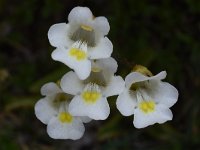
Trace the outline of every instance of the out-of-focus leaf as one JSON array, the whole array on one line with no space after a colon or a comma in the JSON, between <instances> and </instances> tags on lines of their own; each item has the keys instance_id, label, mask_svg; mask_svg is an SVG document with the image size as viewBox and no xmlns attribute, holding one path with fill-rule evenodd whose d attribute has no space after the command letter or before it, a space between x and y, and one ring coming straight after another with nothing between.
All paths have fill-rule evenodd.
<instances>
[{"instance_id":1,"label":"out-of-focus leaf","mask_svg":"<svg viewBox=\"0 0 200 150\"><path fill-rule=\"evenodd\" d=\"M10 137L6 135L0 135L1 137L0 136L0 141L1 145L0 143L0 149L3 150L21 150L21 149L17 143L15 142L17 141L10 140Z\"/></svg>"},{"instance_id":2,"label":"out-of-focus leaf","mask_svg":"<svg viewBox=\"0 0 200 150\"><path fill-rule=\"evenodd\" d=\"M37 100L39 99L35 97L14 97L16 98L11 98L11 100L5 107L5 111L8 112L16 109L27 108L32 108Z\"/></svg>"},{"instance_id":3,"label":"out-of-focus leaf","mask_svg":"<svg viewBox=\"0 0 200 150\"><path fill-rule=\"evenodd\" d=\"M5 69L0 69L0 82L4 81L9 75L8 71Z\"/></svg>"},{"instance_id":4,"label":"out-of-focus leaf","mask_svg":"<svg viewBox=\"0 0 200 150\"><path fill-rule=\"evenodd\" d=\"M122 128L121 130L119 125L120 121L122 118L120 114L118 114L114 115L110 120L106 120L108 121L104 123L105 124L101 126L98 132L98 139L101 140L105 140L109 139L118 135L122 132Z\"/></svg>"},{"instance_id":5,"label":"out-of-focus leaf","mask_svg":"<svg viewBox=\"0 0 200 150\"><path fill-rule=\"evenodd\" d=\"M34 84L30 86L30 91L34 93L38 93L36 92L40 91L41 86L45 84L45 83L52 82L56 82L61 79L61 78L64 74L68 72L69 69L65 66L66 67L60 68L58 69L53 72L52 72L44 77L34 82Z\"/></svg>"}]
</instances>

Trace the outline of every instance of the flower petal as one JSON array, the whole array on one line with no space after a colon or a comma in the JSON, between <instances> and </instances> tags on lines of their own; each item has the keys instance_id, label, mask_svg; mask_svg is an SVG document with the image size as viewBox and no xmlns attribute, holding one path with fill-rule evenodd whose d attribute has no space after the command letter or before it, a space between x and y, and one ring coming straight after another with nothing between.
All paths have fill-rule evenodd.
<instances>
[{"instance_id":1,"label":"flower petal","mask_svg":"<svg viewBox=\"0 0 200 150\"><path fill-rule=\"evenodd\" d=\"M157 107L156 113L157 112L159 116L157 122L161 124L169 120L172 120L173 116L173 115L170 109L164 105L160 104L158 104Z\"/></svg>"},{"instance_id":2,"label":"flower petal","mask_svg":"<svg viewBox=\"0 0 200 150\"><path fill-rule=\"evenodd\" d=\"M79 118L81 119L83 123L89 123L92 119L86 116L83 116Z\"/></svg>"},{"instance_id":3,"label":"flower petal","mask_svg":"<svg viewBox=\"0 0 200 150\"><path fill-rule=\"evenodd\" d=\"M110 57L109 58L99 59L94 62L94 68L96 66L100 68L103 72L107 71L105 72L110 72L112 74L116 73L118 66L117 62L114 58Z\"/></svg>"},{"instance_id":4,"label":"flower petal","mask_svg":"<svg viewBox=\"0 0 200 150\"><path fill-rule=\"evenodd\" d=\"M137 100L135 96L136 95L131 95L130 97L130 94L128 90L124 90L124 92L119 95L116 102L117 109L119 110L121 114L125 116L129 116L135 113L134 112L134 111L137 104L137 102L136 104Z\"/></svg>"},{"instance_id":5,"label":"flower petal","mask_svg":"<svg viewBox=\"0 0 200 150\"><path fill-rule=\"evenodd\" d=\"M168 107L171 107L172 106L177 102L178 98L178 92L176 88L170 84L166 82L160 82L159 81L158 86L156 86L154 91L154 95L153 99L160 104L162 104Z\"/></svg>"},{"instance_id":6,"label":"flower petal","mask_svg":"<svg viewBox=\"0 0 200 150\"><path fill-rule=\"evenodd\" d=\"M54 117L58 112L58 110L54 107L53 106L52 104L51 106L51 101L47 98L42 98L44 99L40 99L35 105L35 114L36 116L42 123L47 124L48 124L48 123L52 117Z\"/></svg>"},{"instance_id":7,"label":"flower petal","mask_svg":"<svg viewBox=\"0 0 200 150\"><path fill-rule=\"evenodd\" d=\"M91 62L88 60L86 60L79 63L76 63L76 66L74 67L74 71L77 73L78 77L82 80L86 79L90 74L91 70Z\"/></svg>"},{"instance_id":8,"label":"flower petal","mask_svg":"<svg viewBox=\"0 0 200 150\"><path fill-rule=\"evenodd\" d=\"M44 96L49 96L62 92L62 91L54 82L50 82L45 84L44 84L41 89L41 94Z\"/></svg>"},{"instance_id":9,"label":"flower petal","mask_svg":"<svg viewBox=\"0 0 200 150\"><path fill-rule=\"evenodd\" d=\"M75 140L79 139L83 136L85 129L83 123L79 120L81 119L75 119L77 118L73 117L73 122L71 123L63 123L59 121L58 117L53 117L55 118L52 118L48 124L47 128L47 132L50 137L54 139L70 139Z\"/></svg>"},{"instance_id":10,"label":"flower petal","mask_svg":"<svg viewBox=\"0 0 200 150\"><path fill-rule=\"evenodd\" d=\"M81 81L76 74L72 71L71 71L67 73L61 78L61 80L60 84L63 91L67 93L72 95L76 95L81 92L84 87L83 83Z\"/></svg>"},{"instance_id":11,"label":"flower petal","mask_svg":"<svg viewBox=\"0 0 200 150\"><path fill-rule=\"evenodd\" d=\"M69 28L69 25L65 23L57 23L59 24L55 24L51 26L48 32L48 38L51 45L55 47L61 47L59 46L68 47L69 45L69 41L67 37Z\"/></svg>"},{"instance_id":12,"label":"flower petal","mask_svg":"<svg viewBox=\"0 0 200 150\"><path fill-rule=\"evenodd\" d=\"M82 7L78 6L78 7L73 8L70 13L69 12L68 19L69 23L74 23L83 24L88 21L92 21L93 15L91 11L88 7Z\"/></svg>"},{"instance_id":13,"label":"flower petal","mask_svg":"<svg viewBox=\"0 0 200 150\"><path fill-rule=\"evenodd\" d=\"M58 48L54 50L51 55L52 59L57 60L55 61L59 61L65 63L67 62L65 62L66 60L67 54L67 50L66 50L63 48Z\"/></svg>"},{"instance_id":14,"label":"flower petal","mask_svg":"<svg viewBox=\"0 0 200 150\"><path fill-rule=\"evenodd\" d=\"M110 108L106 98L103 98L103 97L100 99L94 104L89 104L85 103L81 96L75 96L75 99L74 97L69 105L69 111L72 115L77 116L87 116L92 119L97 120L104 120L109 116L110 112Z\"/></svg>"},{"instance_id":15,"label":"flower petal","mask_svg":"<svg viewBox=\"0 0 200 150\"><path fill-rule=\"evenodd\" d=\"M78 61L71 57L73 56L69 56L69 50L63 49L65 48L59 48L61 49L57 49L53 51L52 56L53 59L61 62L68 66L76 72L79 78L83 80L87 78L89 75L91 71L91 62L87 59L79 61Z\"/></svg>"},{"instance_id":16,"label":"flower petal","mask_svg":"<svg viewBox=\"0 0 200 150\"><path fill-rule=\"evenodd\" d=\"M104 91L104 96L107 97L115 95L118 95L123 92L123 91L125 87L125 83L121 76L113 76L110 81L106 87Z\"/></svg>"},{"instance_id":17,"label":"flower petal","mask_svg":"<svg viewBox=\"0 0 200 150\"><path fill-rule=\"evenodd\" d=\"M160 72L160 73L156 75L151 77L145 76L142 74L138 72L132 72L126 76L125 81L126 87L129 88L133 83L145 81L150 80L161 80L165 78L166 76L166 71L164 71Z\"/></svg>"},{"instance_id":18,"label":"flower petal","mask_svg":"<svg viewBox=\"0 0 200 150\"><path fill-rule=\"evenodd\" d=\"M110 29L110 26L108 22L107 18L103 17L96 17L94 20L94 27L95 31L96 31L102 35L104 36L107 35Z\"/></svg>"},{"instance_id":19,"label":"flower petal","mask_svg":"<svg viewBox=\"0 0 200 150\"><path fill-rule=\"evenodd\" d=\"M102 37L104 38L101 38L98 44L94 47L92 47L88 48L89 58L91 59L95 59L106 58L110 57L113 50L113 46L111 42L107 37Z\"/></svg>"},{"instance_id":20,"label":"flower petal","mask_svg":"<svg viewBox=\"0 0 200 150\"><path fill-rule=\"evenodd\" d=\"M136 128L143 128L153 124L157 123L161 124L169 120L172 120L173 115L170 109L162 105L158 105L157 104L156 109L154 112L146 114L141 111L142 110L137 109L135 110L134 115L134 119L133 123Z\"/></svg>"}]
</instances>

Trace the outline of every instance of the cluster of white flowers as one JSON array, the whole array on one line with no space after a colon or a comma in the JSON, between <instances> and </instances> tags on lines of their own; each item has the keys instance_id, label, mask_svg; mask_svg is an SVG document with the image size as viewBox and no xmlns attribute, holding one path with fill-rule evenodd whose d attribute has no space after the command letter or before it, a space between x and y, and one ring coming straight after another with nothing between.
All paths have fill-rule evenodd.
<instances>
[{"instance_id":1,"label":"cluster of white flowers","mask_svg":"<svg viewBox=\"0 0 200 150\"><path fill-rule=\"evenodd\" d=\"M160 81L166 77L166 72L164 71L154 76L144 67L138 66L123 80L121 76L116 76L115 74L118 66L116 61L111 56L113 49L112 43L106 36L110 29L109 23L105 17L94 17L89 8L85 7L75 7L70 13L68 17L69 24L61 23L51 26L48 32L48 37L51 45L57 48L52 52L52 58L63 63L74 70L67 73L63 76L59 82L55 83L51 82L44 85L41 89L41 93L44 97L37 102L35 106L35 113L37 117L42 123L47 124L47 132L51 138L58 139L71 139L76 140L82 137L85 130L83 123L87 123L93 120L103 120L107 119L110 113L110 108L106 98L115 95L119 95L116 102L117 107L123 116L128 116L134 114L134 119L133 123L136 128L142 128L155 123L163 123L172 119L172 113L169 108L175 104L178 98L178 92L173 86L168 83Z\"/></svg>"}]
</instances>

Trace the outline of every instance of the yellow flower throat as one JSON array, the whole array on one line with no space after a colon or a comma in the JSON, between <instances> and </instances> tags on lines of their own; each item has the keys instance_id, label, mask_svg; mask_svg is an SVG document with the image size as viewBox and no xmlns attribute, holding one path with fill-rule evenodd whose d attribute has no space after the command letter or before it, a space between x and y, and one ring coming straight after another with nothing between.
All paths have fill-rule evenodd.
<instances>
[{"instance_id":1,"label":"yellow flower throat","mask_svg":"<svg viewBox=\"0 0 200 150\"><path fill-rule=\"evenodd\" d=\"M140 101L139 108L141 110L145 113L150 113L155 111L155 102L153 101L142 101L141 103Z\"/></svg>"},{"instance_id":2,"label":"yellow flower throat","mask_svg":"<svg viewBox=\"0 0 200 150\"><path fill-rule=\"evenodd\" d=\"M86 103L93 104L94 103L100 98L101 94L99 92L95 91L86 91L82 93L82 97Z\"/></svg>"},{"instance_id":3,"label":"yellow flower throat","mask_svg":"<svg viewBox=\"0 0 200 150\"><path fill-rule=\"evenodd\" d=\"M73 120L73 118L69 113L65 112L61 112L59 115L59 120L63 123L71 123Z\"/></svg>"},{"instance_id":4,"label":"yellow flower throat","mask_svg":"<svg viewBox=\"0 0 200 150\"><path fill-rule=\"evenodd\" d=\"M71 48L69 52L70 56L74 57L76 60L80 61L86 59L87 55L88 54L84 51L77 48Z\"/></svg>"}]
</instances>

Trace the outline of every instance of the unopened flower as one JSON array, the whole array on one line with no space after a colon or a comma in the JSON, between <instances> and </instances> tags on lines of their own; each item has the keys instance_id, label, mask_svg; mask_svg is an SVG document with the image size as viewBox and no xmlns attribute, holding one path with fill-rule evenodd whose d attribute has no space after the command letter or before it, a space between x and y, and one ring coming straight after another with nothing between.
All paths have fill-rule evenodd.
<instances>
[{"instance_id":1,"label":"unopened flower","mask_svg":"<svg viewBox=\"0 0 200 150\"><path fill-rule=\"evenodd\" d=\"M68 105L69 101L74 97L72 95L64 93L55 83L51 82L46 84L41 88L41 94L46 97L41 99L36 103L35 108L35 112L36 116L39 120L45 124L47 124L47 132L51 138L58 139L71 139L75 140L81 138L85 130L83 123L84 122L88 122L92 120L87 117L76 117L71 115L68 111Z\"/></svg>"},{"instance_id":2,"label":"unopened flower","mask_svg":"<svg viewBox=\"0 0 200 150\"><path fill-rule=\"evenodd\" d=\"M91 62L87 59L95 59L106 58L110 57L113 50L113 46L110 40L106 37L105 37L108 33L110 29L109 23L105 17L97 17L95 18L89 8L85 7L75 7L70 13L68 17L69 24L63 23L56 24L50 27L48 34L49 42L50 40L51 45L57 48L52 54L52 59L62 62L71 68L76 72L80 79L85 79L89 76L91 69Z\"/></svg>"},{"instance_id":3,"label":"unopened flower","mask_svg":"<svg viewBox=\"0 0 200 150\"><path fill-rule=\"evenodd\" d=\"M85 80L81 81L73 71L69 72L62 77L61 82L61 86L63 90L65 92L75 96L72 100L69 105L69 112L74 115L77 116L87 116L92 119L97 120L104 120L108 117L110 113L110 109L109 105L107 101L107 97L115 95L120 94L124 88L124 80L119 76L114 76L114 72L115 73L117 68L117 64L115 60L112 58L106 58L108 59L103 59L94 61L92 67L92 71L89 77ZM71 83L70 86L66 83Z\"/></svg>"},{"instance_id":4,"label":"unopened flower","mask_svg":"<svg viewBox=\"0 0 200 150\"><path fill-rule=\"evenodd\" d=\"M174 105L177 101L178 97L178 91L173 86L166 82L164 82L160 81L166 77L166 73L167 72L163 71L158 74L150 77L142 74L138 72L133 72L128 75L125 79L125 88L123 92L118 96L116 104L119 111L125 116L129 116L134 114L134 119L133 123L136 128L143 128L156 123L163 123L169 120L172 120L173 115L170 109L169 108Z\"/></svg>"}]
</instances>

